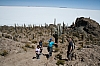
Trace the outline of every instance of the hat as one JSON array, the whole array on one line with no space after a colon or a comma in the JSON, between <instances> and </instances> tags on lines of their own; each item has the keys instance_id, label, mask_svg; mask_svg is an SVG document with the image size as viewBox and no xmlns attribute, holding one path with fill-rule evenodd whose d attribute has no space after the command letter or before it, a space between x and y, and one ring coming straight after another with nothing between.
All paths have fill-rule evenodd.
<instances>
[{"instance_id":1,"label":"hat","mask_svg":"<svg viewBox=\"0 0 100 66\"><path fill-rule=\"evenodd\" d=\"M50 42L52 39L53 38L50 38Z\"/></svg>"}]
</instances>

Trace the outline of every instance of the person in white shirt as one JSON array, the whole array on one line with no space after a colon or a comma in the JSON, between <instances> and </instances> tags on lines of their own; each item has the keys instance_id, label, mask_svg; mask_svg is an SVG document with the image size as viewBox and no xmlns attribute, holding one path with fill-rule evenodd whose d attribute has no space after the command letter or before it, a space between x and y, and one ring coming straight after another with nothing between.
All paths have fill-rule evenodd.
<instances>
[{"instance_id":1,"label":"person in white shirt","mask_svg":"<svg viewBox=\"0 0 100 66\"><path fill-rule=\"evenodd\" d=\"M40 59L40 46L38 44L35 52L36 52L36 58L39 59Z\"/></svg>"}]
</instances>

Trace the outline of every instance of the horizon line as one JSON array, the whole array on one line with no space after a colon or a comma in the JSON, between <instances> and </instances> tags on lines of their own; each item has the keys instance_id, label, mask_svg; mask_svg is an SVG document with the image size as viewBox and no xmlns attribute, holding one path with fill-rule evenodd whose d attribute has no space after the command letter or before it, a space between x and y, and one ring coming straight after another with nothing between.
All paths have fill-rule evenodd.
<instances>
[{"instance_id":1,"label":"horizon line","mask_svg":"<svg viewBox=\"0 0 100 66\"><path fill-rule=\"evenodd\" d=\"M29 6L17 5L12 6L14 5L0 5L1 6L7 7L5 6L9 7L7 6L14 7L45 7L58 8L63 8L67 9L66 8L74 9L78 9L91 10L100 10L100 9L94 9L82 8L74 8L68 7L64 7L52 6Z\"/></svg>"}]
</instances>

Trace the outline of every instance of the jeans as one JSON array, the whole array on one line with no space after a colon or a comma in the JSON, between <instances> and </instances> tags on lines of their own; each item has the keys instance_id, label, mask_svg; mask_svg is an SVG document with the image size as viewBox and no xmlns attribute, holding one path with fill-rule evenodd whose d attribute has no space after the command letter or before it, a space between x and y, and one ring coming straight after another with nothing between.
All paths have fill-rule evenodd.
<instances>
[{"instance_id":1,"label":"jeans","mask_svg":"<svg viewBox=\"0 0 100 66\"><path fill-rule=\"evenodd\" d=\"M37 54L36 52L36 59L40 59L40 54Z\"/></svg>"},{"instance_id":2,"label":"jeans","mask_svg":"<svg viewBox=\"0 0 100 66\"><path fill-rule=\"evenodd\" d=\"M68 60L71 60L72 58L72 53L68 51L67 52L67 56Z\"/></svg>"},{"instance_id":3,"label":"jeans","mask_svg":"<svg viewBox=\"0 0 100 66\"><path fill-rule=\"evenodd\" d=\"M52 56L52 47L49 47L49 57Z\"/></svg>"}]
</instances>

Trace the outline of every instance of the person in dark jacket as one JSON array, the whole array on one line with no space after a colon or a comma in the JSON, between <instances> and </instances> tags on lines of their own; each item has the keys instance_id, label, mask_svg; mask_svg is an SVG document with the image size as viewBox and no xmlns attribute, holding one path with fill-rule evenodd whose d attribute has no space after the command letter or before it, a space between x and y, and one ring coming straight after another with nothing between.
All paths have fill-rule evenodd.
<instances>
[{"instance_id":1,"label":"person in dark jacket","mask_svg":"<svg viewBox=\"0 0 100 66\"><path fill-rule=\"evenodd\" d=\"M40 53L42 53L43 48L42 41L41 39L39 42L40 49Z\"/></svg>"},{"instance_id":2,"label":"person in dark jacket","mask_svg":"<svg viewBox=\"0 0 100 66\"><path fill-rule=\"evenodd\" d=\"M72 56L71 56L73 49L73 43L72 38L68 38L69 45L68 46L67 56L68 60L71 60Z\"/></svg>"}]
</instances>

